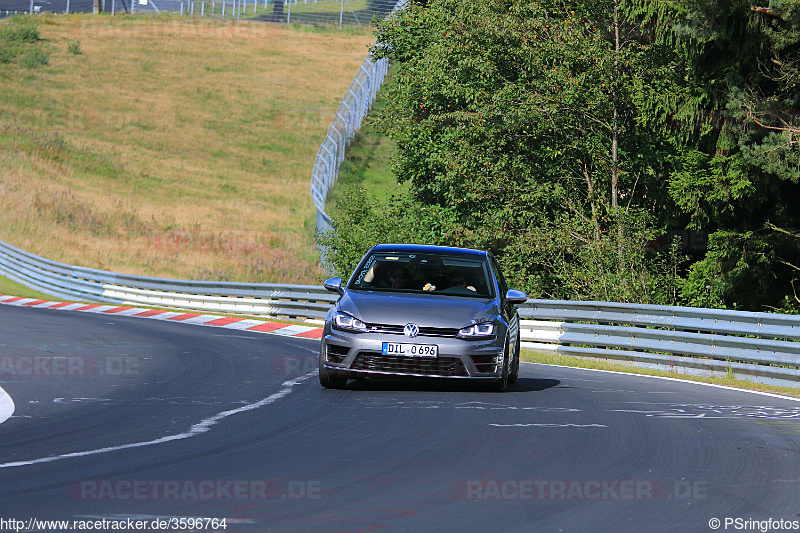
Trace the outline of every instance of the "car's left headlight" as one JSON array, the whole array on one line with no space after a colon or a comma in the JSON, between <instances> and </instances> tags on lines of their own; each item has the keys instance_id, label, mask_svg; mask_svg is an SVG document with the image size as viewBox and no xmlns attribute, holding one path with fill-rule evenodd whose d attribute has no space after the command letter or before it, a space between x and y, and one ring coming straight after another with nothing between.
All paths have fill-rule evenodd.
<instances>
[{"instance_id":1,"label":"car's left headlight","mask_svg":"<svg viewBox=\"0 0 800 533\"><path fill-rule=\"evenodd\" d=\"M495 327L493 323L489 322L484 322L465 327L459 330L458 336L462 338L483 338L492 336L495 332Z\"/></svg>"},{"instance_id":2,"label":"car's left headlight","mask_svg":"<svg viewBox=\"0 0 800 533\"><path fill-rule=\"evenodd\" d=\"M333 324L335 328L358 332L364 332L367 330L366 326L362 321L343 312L336 312L333 319Z\"/></svg>"}]
</instances>

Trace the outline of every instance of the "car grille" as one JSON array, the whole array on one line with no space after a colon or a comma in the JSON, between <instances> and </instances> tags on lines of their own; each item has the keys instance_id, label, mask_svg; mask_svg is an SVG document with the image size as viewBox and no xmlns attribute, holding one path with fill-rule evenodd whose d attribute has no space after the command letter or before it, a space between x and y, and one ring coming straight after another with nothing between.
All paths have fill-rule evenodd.
<instances>
[{"instance_id":1,"label":"car grille","mask_svg":"<svg viewBox=\"0 0 800 533\"><path fill-rule=\"evenodd\" d=\"M449 357L425 358L405 357L384 355L377 352L360 352L350 367L354 370L362 370L386 372L401 374L417 374L435 376L468 376L466 370L460 358Z\"/></svg>"},{"instance_id":2,"label":"car grille","mask_svg":"<svg viewBox=\"0 0 800 533\"><path fill-rule=\"evenodd\" d=\"M444 337L457 337L459 329L425 327L419 326L419 336ZM374 324L366 324L369 332L374 333L383 333L404 335L404 325Z\"/></svg>"}]
</instances>

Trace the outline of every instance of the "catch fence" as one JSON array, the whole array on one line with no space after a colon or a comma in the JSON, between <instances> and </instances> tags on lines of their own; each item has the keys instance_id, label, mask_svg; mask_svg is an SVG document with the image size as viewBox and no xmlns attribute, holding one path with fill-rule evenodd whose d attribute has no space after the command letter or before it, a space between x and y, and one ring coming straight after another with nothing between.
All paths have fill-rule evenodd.
<instances>
[{"instance_id":1,"label":"catch fence","mask_svg":"<svg viewBox=\"0 0 800 533\"><path fill-rule=\"evenodd\" d=\"M277 23L295 23L317 25L356 26L369 26L376 18L383 18L394 9L397 0L101 0L102 12L114 14L128 13L135 14L173 13L191 17L200 17L239 21L247 20ZM90 13L94 10L92 0L0 0L0 17L26 13Z\"/></svg>"}]
</instances>

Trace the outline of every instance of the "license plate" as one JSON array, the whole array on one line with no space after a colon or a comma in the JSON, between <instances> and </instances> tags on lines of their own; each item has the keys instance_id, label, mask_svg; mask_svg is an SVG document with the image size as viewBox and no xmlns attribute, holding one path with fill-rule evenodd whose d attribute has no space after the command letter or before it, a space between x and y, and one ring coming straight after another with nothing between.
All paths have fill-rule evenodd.
<instances>
[{"instance_id":1,"label":"license plate","mask_svg":"<svg viewBox=\"0 0 800 533\"><path fill-rule=\"evenodd\" d=\"M382 345L382 354L389 355L415 357L438 357L438 345L411 344L403 343L396 343L384 342Z\"/></svg>"}]
</instances>

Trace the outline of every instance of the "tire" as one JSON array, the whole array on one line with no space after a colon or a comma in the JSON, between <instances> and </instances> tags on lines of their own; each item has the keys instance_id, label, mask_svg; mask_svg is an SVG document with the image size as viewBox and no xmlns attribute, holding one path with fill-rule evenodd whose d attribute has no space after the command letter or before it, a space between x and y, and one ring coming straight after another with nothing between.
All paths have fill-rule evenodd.
<instances>
[{"instance_id":1,"label":"tire","mask_svg":"<svg viewBox=\"0 0 800 533\"><path fill-rule=\"evenodd\" d=\"M510 344L508 337L505 343L503 365L501 376L493 383L491 388L495 392L505 392L509 384L510 368L509 352Z\"/></svg>"},{"instance_id":2,"label":"tire","mask_svg":"<svg viewBox=\"0 0 800 533\"><path fill-rule=\"evenodd\" d=\"M514 354L511 366L511 368L508 380L508 384L512 385L516 383L518 379L519 374L520 360L520 339L518 334L515 345Z\"/></svg>"},{"instance_id":3,"label":"tire","mask_svg":"<svg viewBox=\"0 0 800 533\"><path fill-rule=\"evenodd\" d=\"M345 388L347 381L347 377L335 376L331 375L325 370L320 369L319 376L320 383L324 388L333 389L341 389Z\"/></svg>"},{"instance_id":4,"label":"tire","mask_svg":"<svg viewBox=\"0 0 800 533\"><path fill-rule=\"evenodd\" d=\"M333 375L324 367L323 360L323 355L325 348L323 344L319 358L319 380L322 387L330 389L343 389L346 385L347 381L347 377Z\"/></svg>"}]
</instances>

